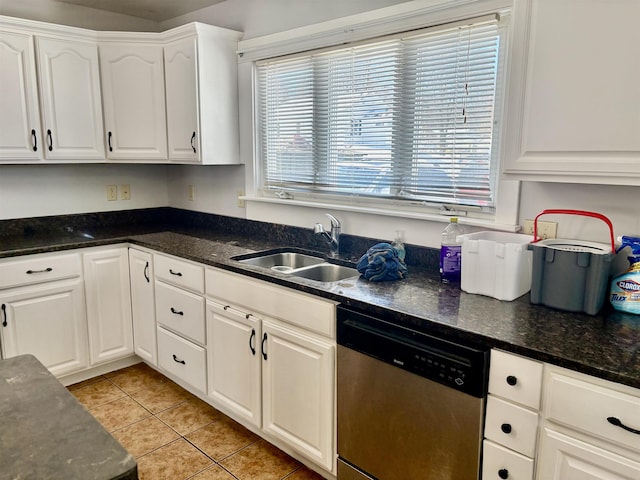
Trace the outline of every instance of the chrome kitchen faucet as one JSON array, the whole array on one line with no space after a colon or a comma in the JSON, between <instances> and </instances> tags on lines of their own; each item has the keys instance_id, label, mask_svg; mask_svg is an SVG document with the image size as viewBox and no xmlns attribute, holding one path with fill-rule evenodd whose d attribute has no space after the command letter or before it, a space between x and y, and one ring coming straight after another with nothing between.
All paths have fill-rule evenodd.
<instances>
[{"instance_id":1,"label":"chrome kitchen faucet","mask_svg":"<svg viewBox=\"0 0 640 480\"><path fill-rule=\"evenodd\" d=\"M331 223L331 228L330 233L325 230L322 223L316 223L314 227L314 234L322 235L330 246L330 252L331 256L337 256L339 253L339 242L341 230L341 225L340 221L336 219L333 215L327 213L326 216L330 219Z\"/></svg>"}]
</instances>

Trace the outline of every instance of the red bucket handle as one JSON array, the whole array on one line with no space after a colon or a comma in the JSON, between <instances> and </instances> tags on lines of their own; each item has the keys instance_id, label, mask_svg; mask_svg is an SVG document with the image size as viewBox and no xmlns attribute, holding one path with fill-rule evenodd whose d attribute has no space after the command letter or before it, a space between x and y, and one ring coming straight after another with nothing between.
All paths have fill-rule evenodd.
<instances>
[{"instance_id":1,"label":"red bucket handle","mask_svg":"<svg viewBox=\"0 0 640 480\"><path fill-rule=\"evenodd\" d=\"M612 252L615 252L615 246L613 228L611 221L604 215L594 212L580 210L564 209L547 209L539 213L534 220L534 239L532 243L542 240L537 235L537 222L539 217L546 214L566 214L586 216L588 217L597 218L605 222L609 227L611 247L612 247Z\"/></svg>"}]
</instances>

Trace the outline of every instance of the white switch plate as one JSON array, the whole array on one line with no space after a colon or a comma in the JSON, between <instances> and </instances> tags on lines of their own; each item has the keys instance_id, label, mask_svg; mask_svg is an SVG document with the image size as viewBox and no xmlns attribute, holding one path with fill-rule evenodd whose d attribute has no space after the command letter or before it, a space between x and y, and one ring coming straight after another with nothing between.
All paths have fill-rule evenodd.
<instances>
[{"instance_id":1,"label":"white switch plate","mask_svg":"<svg viewBox=\"0 0 640 480\"><path fill-rule=\"evenodd\" d=\"M117 185L107 185L107 200L110 201L116 201L117 199Z\"/></svg>"},{"instance_id":2,"label":"white switch plate","mask_svg":"<svg viewBox=\"0 0 640 480\"><path fill-rule=\"evenodd\" d=\"M195 199L195 186L193 185L188 185L187 193L189 202L190 201L194 201Z\"/></svg>"},{"instance_id":3,"label":"white switch plate","mask_svg":"<svg viewBox=\"0 0 640 480\"><path fill-rule=\"evenodd\" d=\"M128 184L121 184L120 187L120 194L121 200L130 200L131 198L131 192L130 185Z\"/></svg>"},{"instance_id":4,"label":"white switch plate","mask_svg":"<svg viewBox=\"0 0 640 480\"><path fill-rule=\"evenodd\" d=\"M244 191L242 190L238 190L237 193L237 205L239 208L243 208L245 207L245 203L244 199L240 198L244 196Z\"/></svg>"},{"instance_id":5,"label":"white switch plate","mask_svg":"<svg viewBox=\"0 0 640 480\"><path fill-rule=\"evenodd\" d=\"M539 238L544 239L551 239L557 237L557 230L558 222L553 222L537 221L537 234ZM534 221L530 219L524 221L523 232L524 234L533 235L534 231Z\"/></svg>"}]
</instances>

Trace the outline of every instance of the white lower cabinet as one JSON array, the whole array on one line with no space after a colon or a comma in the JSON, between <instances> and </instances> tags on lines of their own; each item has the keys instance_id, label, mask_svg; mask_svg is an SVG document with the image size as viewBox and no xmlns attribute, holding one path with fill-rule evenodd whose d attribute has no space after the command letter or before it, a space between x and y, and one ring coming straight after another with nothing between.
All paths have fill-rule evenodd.
<instances>
[{"instance_id":1,"label":"white lower cabinet","mask_svg":"<svg viewBox=\"0 0 640 480\"><path fill-rule=\"evenodd\" d=\"M292 446L307 457L327 469L331 469L334 460L331 455L333 451L333 419L335 355L335 344L326 340L319 336L300 331L282 322L269 319L264 319L261 344L263 385L263 430Z\"/></svg>"},{"instance_id":2,"label":"white lower cabinet","mask_svg":"<svg viewBox=\"0 0 640 480\"><path fill-rule=\"evenodd\" d=\"M118 359L133 353L133 337L130 288L129 281L129 264L127 247L91 250L83 252L83 258L86 294L90 359L92 365Z\"/></svg>"},{"instance_id":3,"label":"white lower cabinet","mask_svg":"<svg viewBox=\"0 0 640 480\"><path fill-rule=\"evenodd\" d=\"M496 479L533 480L538 432L540 398L543 364L521 356L493 349L491 353L491 364L489 376L489 392L485 420L483 450L482 480Z\"/></svg>"},{"instance_id":4,"label":"white lower cabinet","mask_svg":"<svg viewBox=\"0 0 640 480\"><path fill-rule=\"evenodd\" d=\"M207 392L205 316L205 302L202 294L204 290L204 266L171 256L154 253L153 258L155 281L155 309L157 328L158 366L168 374L174 376L176 380L192 387L203 394Z\"/></svg>"},{"instance_id":5,"label":"white lower cabinet","mask_svg":"<svg viewBox=\"0 0 640 480\"><path fill-rule=\"evenodd\" d=\"M149 364L157 366L157 349L154 287L152 254L141 250L129 248L129 267L131 294L131 304L133 327L134 352Z\"/></svg>"},{"instance_id":6,"label":"white lower cabinet","mask_svg":"<svg viewBox=\"0 0 640 480\"><path fill-rule=\"evenodd\" d=\"M640 462L632 460L550 429L544 429L542 439L537 479L542 480L636 480L640 479Z\"/></svg>"},{"instance_id":7,"label":"white lower cabinet","mask_svg":"<svg viewBox=\"0 0 640 480\"><path fill-rule=\"evenodd\" d=\"M257 427L261 427L262 412L261 405L261 368L260 339L262 338L260 317L208 300L207 304L208 364L209 386L208 395L227 410L233 412L236 416Z\"/></svg>"},{"instance_id":8,"label":"white lower cabinet","mask_svg":"<svg viewBox=\"0 0 640 480\"><path fill-rule=\"evenodd\" d=\"M260 429L271 442L291 449L328 472L335 472L335 304L288 289L216 269L206 269L207 307L208 395L214 404L239 421Z\"/></svg>"},{"instance_id":9,"label":"white lower cabinet","mask_svg":"<svg viewBox=\"0 0 640 480\"><path fill-rule=\"evenodd\" d=\"M204 348L193 343L161 327L158 327L157 337L158 343L158 364L163 369L199 390L203 392L206 391L206 371L204 367L206 363L206 352Z\"/></svg>"},{"instance_id":10,"label":"white lower cabinet","mask_svg":"<svg viewBox=\"0 0 640 480\"><path fill-rule=\"evenodd\" d=\"M88 366L87 333L84 299L83 282L81 278L70 280L44 283L0 293L0 310L2 357L8 358L24 354L34 354L56 377L82 370Z\"/></svg>"},{"instance_id":11,"label":"white lower cabinet","mask_svg":"<svg viewBox=\"0 0 640 480\"><path fill-rule=\"evenodd\" d=\"M640 390L546 364L545 369L543 409L544 427L540 442L536 479L541 480L640 480Z\"/></svg>"}]
</instances>

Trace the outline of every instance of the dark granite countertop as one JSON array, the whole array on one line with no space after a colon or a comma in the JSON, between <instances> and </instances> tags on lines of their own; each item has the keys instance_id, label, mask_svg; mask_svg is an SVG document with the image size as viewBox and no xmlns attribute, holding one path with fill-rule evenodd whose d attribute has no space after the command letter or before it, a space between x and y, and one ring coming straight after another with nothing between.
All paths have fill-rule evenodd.
<instances>
[{"instance_id":1,"label":"dark granite countertop","mask_svg":"<svg viewBox=\"0 0 640 480\"><path fill-rule=\"evenodd\" d=\"M1 479L75 480L138 480L137 465L135 460L33 355L23 355L0 361L0 451Z\"/></svg>"},{"instance_id":2,"label":"dark granite countertop","mask_svg":"<svg viewBox=\"0 0 640 480\"><path fill-rule=\"evenodd\" d=\"M281 235L274 231L273 240L265 240L265 236L230 228L222 232L200 227L171 227L169 231L157 231L163 227L140 225L134 228L112 227L92 231L90 239L80 232L56 232L26 238L22 235L0 238L0 258L122 242L127 242L285 286L343 303L370 314L447 338L481 346L495 347L620 383L640 388L640 316L620 313L606 306L598 316L565 312L530 304L528 294L509 302L463 292L456 286L440 284L436 271L409 266L409 278L396 282L371 283L361 278L332 283L321 283L239 263L230 257L283 246ZM308 243L300 243L304 249Z\"/></svg>"}]
</instances>

